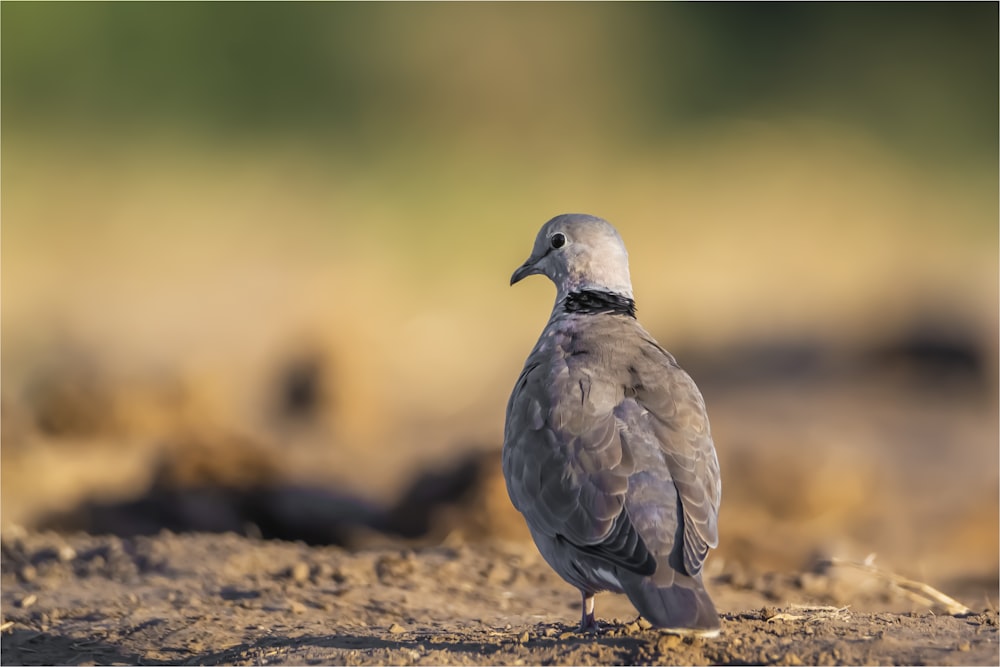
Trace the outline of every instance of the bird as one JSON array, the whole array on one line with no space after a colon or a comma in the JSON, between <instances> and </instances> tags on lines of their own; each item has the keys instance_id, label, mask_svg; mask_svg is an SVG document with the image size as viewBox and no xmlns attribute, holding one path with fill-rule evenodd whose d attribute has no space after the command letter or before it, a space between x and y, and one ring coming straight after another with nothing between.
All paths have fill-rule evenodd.
<instances>
[{"instance_id":1,"label":"bird","mask_svg":"<svg viewBox=\"0 0 1000 667\"><path fill-rule=\"evenodd\" d=\"M586 214L563 214L544 223L537 235L530 256L510 277L511 286L530 275L545 275L556 285L556 300L547 324L523 366L507 404L501 466L511 502L523 516L540 554L554 571L580 592L582 603L580 631L600 631L595 615L595 594L604 591L623 593L650 624L682 635L712 637L720 632L719 616L703 582L703 566L709 550L718 546L718 515L721 498L721 475L703 396L692 379L637 321L626 248L618 231L604 219Z\"/></svg>"}]
</instances>

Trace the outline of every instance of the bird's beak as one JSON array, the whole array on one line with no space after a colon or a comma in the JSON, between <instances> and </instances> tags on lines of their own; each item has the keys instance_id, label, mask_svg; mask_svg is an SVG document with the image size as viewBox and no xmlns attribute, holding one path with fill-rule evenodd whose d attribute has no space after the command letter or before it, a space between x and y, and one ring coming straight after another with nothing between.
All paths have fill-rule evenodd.
<instances>
[{"instance_id":1,"label":"bird's beak","mask_svg":"<svg viewBox=\"0 0 1000 667\"><path fill-rule=\"evenodd\" d=\"M528 276L540 273L537 264L538 258L531 256L512 274L510 281L510 285L513 285Z\"/></svg>"}]
</instances>

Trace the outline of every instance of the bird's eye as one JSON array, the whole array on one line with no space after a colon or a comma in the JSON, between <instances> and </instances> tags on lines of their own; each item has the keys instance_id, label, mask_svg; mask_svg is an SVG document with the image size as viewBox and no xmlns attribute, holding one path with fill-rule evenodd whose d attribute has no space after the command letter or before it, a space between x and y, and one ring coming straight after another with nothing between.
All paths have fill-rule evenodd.
<instances>
[{"instance_id":1,"label":"bird's eye","mask_svg":"<svg viewBox=\"0 0 1000 667\"><path fill-rule=\"evenodd\" d=\"M564 234L556 232L550 239L550 244L553 249L558 249L564 246L566 242L566 238Z\"/></svg>"}]
</instances>

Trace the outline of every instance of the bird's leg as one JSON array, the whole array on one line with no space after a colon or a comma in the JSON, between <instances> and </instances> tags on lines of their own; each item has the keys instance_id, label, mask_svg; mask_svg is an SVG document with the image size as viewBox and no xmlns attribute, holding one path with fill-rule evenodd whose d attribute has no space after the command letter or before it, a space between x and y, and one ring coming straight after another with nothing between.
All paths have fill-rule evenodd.
<instances>
[{"instance_id":1,"label":"bird's leg","mask_svg":"<svg viewBox=\"0 0 1000 667\"><path fill-rule=\"evenodd\" d=\"M595 602L595 595L581 590L582 600L582 615L580 631L596 631L600 628L594 616Z\"/></svg>"}]
</instances>

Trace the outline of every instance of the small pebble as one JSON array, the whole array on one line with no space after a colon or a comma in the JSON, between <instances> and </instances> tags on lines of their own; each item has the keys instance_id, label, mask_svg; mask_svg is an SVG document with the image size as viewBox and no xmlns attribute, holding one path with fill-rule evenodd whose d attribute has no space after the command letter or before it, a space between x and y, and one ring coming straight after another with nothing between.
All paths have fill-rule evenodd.
<instances>
[{"instance_id":1,"label":"small pebble","mask_svg":"<svg viewBox=\"0 0 1000 667\"><path fill-rule=\"evenodd\" d=\"M303 561L298 561L287 570L287 575L296 582L303 583L309 579L310 572L310 568L309 564Z\"/></svg>"},{"instance_id":2,"label":"small pebble","mask_svg":"<svg viewBox=\"0 0 1000 667\"><path fill-rule=\"evenodd\" d=\"M292 601L289 606L290 612L297 615L304 614L307 610L306 606L302 603L298 601Z\"/></svg>"},{"instance_id":3,"label":"small pebble","mask_svg":"<svg viewBox=\"0 0 1000 667\"><path fill-rule=\"evenodd\" d=\"M18 570L18 575L22 582L27 583L34 581L37 577L37 570L32 564L26 564Z\"/></svg>"},{"instance_id":4,"label":"small pebble","mask_svg":"<svg viewBox=\"0 0 1000 667\"><path fill-rule=\"evenodd\" d=\"M394 634L400 634L406 632L406 629L397 623L393 623L388 629L389 633Z\"/></svg>"},{"instance_id":5,"label":"small pebble","mask_svg":"<svg viewBox=\"0 0 1000 667\"><path fill-rule=\"evenodd\" d=\"M527 631L525 631L519 635L518 639L519 643L523 644L528 642L530 639L530 633Z\"/></svg>"},{"instance_id":6,"label":"small pebble","mask_svg":"<svg viewBox=\"0 0 1000 667\"><path fill-rule=\"evenodd\" d=\"M33 605L37 600L37 596L34 594L28 594L22 598L19 602L19 607L23 608L27 608Z\"/></svg>"},{"instance_id":7,"label":"small pebble","mask_svg":"<svg viewBox=\"0 0 1000 667\"><path fill-rule=\"evenodd\" d=\"M969 642L962 642L957 646L957 650L961 652L966 652L971 650L971 646Z\"/></svg>"},{"instance_id":8,"label":"small pebble","mask_svg":"<svg viewBox=\"0 0 1000 667\"><path fill-rule=\"evenodd\" d=\"M75 549L69 545L63 544L58 550L57 556L60 561L64 562L68 562L74 560L77 556Z\"/></svg>"},{"instance_id":9,"label":"small pebble","mask_svg":"<svg viewBox=\"0 0 1000 667\"><path fill-rule=\"evenodd\" d=\"M638 623L640 628L644 630L651 629L653 627L651 623L643 617L640 617L636 622Z\"/></svg>"}]
</instances>

